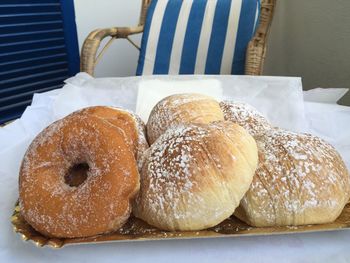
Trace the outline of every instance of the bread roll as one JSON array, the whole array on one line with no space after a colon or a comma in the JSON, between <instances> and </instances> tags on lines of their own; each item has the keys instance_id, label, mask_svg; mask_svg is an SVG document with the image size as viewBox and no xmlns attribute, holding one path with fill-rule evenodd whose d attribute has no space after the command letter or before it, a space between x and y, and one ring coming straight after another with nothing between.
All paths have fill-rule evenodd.
<instances>
[{"instance_id":1,"label":"bread roll","mask_svg":"<svg viewBox=\"0 0 350 263\"><path fill-rule=\"evenodd\" d=\"M226 101L224 101L219 103L224 115L225 120L231 121L241 126L247 130L253 137L259 135L272 128L272 126L269 122L260 112L250 105L246 103Z\"/></svg>"},{"instance_id":2,"label":"bread roll","mask_svg":"<svg viewBox=\"0 0 350 263\"><path fill-rule=\"evenodd\" d=\"M180 94L167 97L160 101L153 109L149 117L147 125L147 130L148 140L151 145L155 140L169 128L175 125L187 123L202 123L206 124L215 121L220 121L224 120L223 114L217 101L210 97L199 94Z\"/></svg>"},{"instance_id":3,"label":"bread roll","mask_svg":"<svg viewBox=\"0 0 350 263\"><path fill-rule=\"evenodd\" d=\"M235 212L236 216L251 225L259 227L293 225L319 224L332 222L339 216L350 197L350 187L349 174L345 165L337 151L330 145L324 141L314 136L306 134L298 134L279 129L272 129L259 138L256 138L259 152L259 165L250 188L242 200L240 206Z\"/></svg>"},{"instance_id":4,"label":"bread roll","mask_svg":"<svg viewBox=\"0 0 350 263\"><path fill-rule=\"evenodd\" d=\"M164 230L180 230L184 231L205 229L218 224L233 214L241 199L250 186L258 162L257 148L254 139L241 127L230 122L217 122L219 123L181 125L168 129L146 152L141 172L141 188L134 206L134 214L150 224Z\"/></svg>"}]
</instances>

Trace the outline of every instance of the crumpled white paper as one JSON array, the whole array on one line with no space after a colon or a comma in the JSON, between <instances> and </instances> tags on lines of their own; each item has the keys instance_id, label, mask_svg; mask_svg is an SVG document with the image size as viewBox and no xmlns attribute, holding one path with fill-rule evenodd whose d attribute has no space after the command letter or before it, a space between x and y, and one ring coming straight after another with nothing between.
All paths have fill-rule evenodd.
<instances>
[{"instance_id":1,"label":"crumpled white paper","mask_svg":"<svg viewBox=\"0 0 350 263\"><path fill-rule=\"evenodd\" d=\"M301 79L289 77L264 77L242 76L156 76L121 78L105 78L95 79L84 73L80 73L75 77L67 80L67 83L61 91L54 104L54 118L61 118L75 110L88 106L100 105L119 106L135 111L137 107L136 103L139 102L139 114L143 114L142 109L152 106L156 100L175 93L183 93L184 91L212 95L213 97L246 102L254 106L261 112L267 116L270 121L274 124L287 129L297 131L302 131L306 129L307 123L304 113L304 106ZM140 89L140 97L138 97L138 90ZM207 86L209 82L212 86Z\"/></svg>"},{"instance_id":2,"label":"crumpled white paper","mask_svg":"<svg viewBox=\"0 0 350 263\"><path fill-rule=\"evenodd\" d=\"M308 122L308 132L318 136L324 139L335 147L339 152L347 165L347 166L350 171L350 107L341 106L336 104L329 104L313 102L305 102L305 110Z\"/></svg>"},{"instance_id":3,"label":"crumpled white paper","mask_svg":"<svg viewBox=\"0 0 350 263\"><path fill-rule=\"evenodd\" d=\"M349 90L350 89L342 88L331 88L325 89L319 88L315 88L315 89L304 91L304 99L305 101L322 103L333 104L337 103Z\"/></svg>"},{"instance_id":4,"label":"crumpled white paper","mask_svg":"<svg viewBox=\"0 0 350 263\"><path fill-rule=\"evenodd\" d=\"M306 92L304 101L300 78L235 76L161 76L95 79L84 73L80 74L66 81L65 88L35 95L31 106L27 108L22 117L4 128L0 129L0 262L60 262L64 261L85 262L113 262L131 260L137 262L151 261L149 262L189 262L198 261L205 262L238 260L243 261L275 262L303 261L307 260L321 262L346 262L350 257L348 246L350 239L349 231L282 236L186 241L171 241L77 246L55 251L48 248L38 249L31 244L25 243L12 233L10 219L14 203L18 197L17 181L20 164L26 149L34 137L49 124L80 108L96 105L106 105L123 107L133 111L137 110L147 120L147 113L156 101L170 94L184 91L208 94L215 97L250 103L269 118L273 124L290 130L313 133L329 141L339 150L347 164L350 168L350 108L334 104L345 91L319 89Z\"/></svg>"}]
</instances>

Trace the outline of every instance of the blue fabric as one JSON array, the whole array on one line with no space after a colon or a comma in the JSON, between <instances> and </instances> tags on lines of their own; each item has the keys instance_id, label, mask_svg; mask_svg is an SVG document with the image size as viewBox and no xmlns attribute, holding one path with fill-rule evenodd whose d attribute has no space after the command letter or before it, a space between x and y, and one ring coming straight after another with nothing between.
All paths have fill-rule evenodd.
<instances>
[{"instance_id":1,"label":"blue fabric","mask_svg":"<svg viewBox=\"0 0 350 263\"><path fill-rule=\"evenodd\" d=\"M205 74L220 74L221 63L223 54L225 41L229 15L230 11L231 0L222 0L217 2L213 24L210 41L206 63Z\"/></svg>"},{"instance_id":2,"label":"blue fabric","mask_svg":"<svg viewBox=\"0 0 350 263\"><path fill-rule=\"evenodd\" d=\"M193 74L194 71L197 54L198 45L201 31L202 25L205 9L207 2L207 0L194 0L189 17L184 42L182 53L180 69L180 74Z\"/></svg>"},{"instance_id":3,"label":"blue fabric","mask_svg":"<svg viewBox=\"0 0 350 263\"><path fill-rule=\"evenodd\" d=\"M149 7L145 25L136 75L161 74L195 74L219 74L223 72L234 74L244 74L246 49L249 42L255 33L260 5L260 0L153 0ZM232 10L231 6L241 6L240 10ZM227 38L229 32L238 32ZM208 31L208 26L204 28L203 24L210 25ZM230 16L232 20L229 25Z\"/></svg>"},{"instance_id":4,"label":"blue fabric","mask_svg":"<svg viewBox=\"0 0 350 263\"><path fill-rule=\"evenodd\" d=\"M152 1L148 9L147 15L145 23L144 30L141 42L141 48L138 63L136 75L142 75L143 68L144 64L146 48L147 48L147 44L149 36L150 27L152 20L155 8L157 4L158 0L152 0Z\"/></svg>"},{"instance_id":5,"label":"blue fabric","mask_svg":"<svg viewBox=\"0 0 350 263\"><path fill-rule=\"evenodd\" d=\"M233 63L232 68L232 74L236 75L240 75L244 74L245 70L245 58L247 46L255 31L254 26L254 20L256 13L256 7L257 3L253 0L246 0L242 2L242 7L240 17L235 50Z\"/></svg>"},{"instance_id":6,"label":"blue fabric","mask_svg":"<svg viewBox=\"0 0 350 263\"><path fill-rule=\"evenodd\" d=\"M176 29L177 21L182 3L182 0L173 0L168 2L165 12L159 36L158 44L154 69L152 74L167 74L169 69L169 64L170 60L171 52L169 52L172 48L174 35Z\"/></svg>"}]
</instances>

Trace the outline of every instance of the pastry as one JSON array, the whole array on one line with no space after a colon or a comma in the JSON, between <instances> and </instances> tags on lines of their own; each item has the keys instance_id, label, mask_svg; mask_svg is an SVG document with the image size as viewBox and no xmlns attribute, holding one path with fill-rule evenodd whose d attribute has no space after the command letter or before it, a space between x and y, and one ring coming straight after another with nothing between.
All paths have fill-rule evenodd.
<instances>
[{"instance_id":1,"label":"pastry","mask_svg":"<svg viewBox=\"0 0 350 263\"><path fill-rule=\"evenodd\" d=\"M199 94L177 94L165 98L159 102L152 110L147 123L147 132L148 140L150 144L154 143L157 138L161 135L169 128L175 125L190 123L200 123L207 124L214 121L220 121L224 120L223 114L217 101L210 97Z\"/></svg>"},{"instance_id":2,"label":"pastry","mask_svg":"<svg viewBox=\"0 0 350 263\"><path fill-rule=\"evenodd\" d=\"M185 231L205 229L216 225L231 216L243 196L249 188L257 165L258 157L256 144L252 136L240 126L229 122L216 122L209 124L192 124L175 126L167 130L147 151L144 158L141 173L141 184L140 191L134 205L134 214L148 223L161 229L170 231L179 230Z\"/></svg>"},{"instance_id":3,"label":"pastry","mask_svg":"<svg viewBox=\"0 0 350 263\"><path fill-rule=\"evenodd\" d=\"M339 216L350 197L350 185L349 174L343 161L335 149L329 144L317 137L306 134L298 134L280 129L272 129L260 137L256 137L259 153L259 165L249 189L242 200L239 208L235 211L235 215L250 225L260 227L294 225L320 224L332 222Z\"/></svg>"},{"instance_id":4,"label":"pastry","mask_svg":"<svg viewBox=\"0 0 350 263\"><path fill-rule=\"evenodd\" d=\"M119 128L124 132L125 136L126 143L132 148L135 154L135 158L138 159L142 156L143 152L148 148L146 137L146 129L145 125L141 119L136 114L126 110L114 107L98 106L90 107L74 112L77 114L89 114L94 116L99 117L107 121L111 124Z\"/></svg>"},{"instance_id":5,"label":"pastry","mask_svg":"<svg viewBox=\"0 0 350 263\"><path fill-rule=\"evenodd\" d=\"M259 135L272 128L272 126L266 118L257 110L252 106L246 103L226 101L220 102L220 106L224 114L225 120L231 121L241 126L247 130L253 137Z\"/></svg>"},{"instance_id":6,"label":"pastry","mask_svg":"<svg viewBox=\"0 0 350 263\"><path fill-rule=\"evenodd\" d=\"M148 147L148 144L146 138L146 132L145 125L141 119L135 114L129 111L119 108L114 107L98 106L91 107L85 108L76 112L76 114L87 114L96 116L101 118L107 121L111 124L119 128L123 131L126 142L133 150L135 154L135 157L138 163L142 157L143 154Z\"/></svg>"},{"instance_id":7,"label":"pastry","mask_svg":"<svg viewBox=\"0 0 350 263\"><path fill-rule=\"evenodd\" d=\"M139 188L139 175L133 149L125 140L125 132L121 129L98 117L80 112L72 114L50 125L37 136L28 148L23 160L19 176L19 191L20 211L25 220L37 231L49 237L66 238L71 238L92 236L113 231L121 227L127 220L131 212L131 202Z\"/></svg>"}]
</instances>

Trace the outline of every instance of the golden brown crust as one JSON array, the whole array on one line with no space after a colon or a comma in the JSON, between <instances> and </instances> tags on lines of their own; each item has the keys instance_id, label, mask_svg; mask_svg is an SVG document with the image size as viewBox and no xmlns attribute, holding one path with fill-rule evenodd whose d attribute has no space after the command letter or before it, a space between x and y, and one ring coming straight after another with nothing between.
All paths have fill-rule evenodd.
<instances>
[{"instance_id":1,"label":"golden brown crust","mask_svg":"<svg viewBox=\"0 0 350 263\"><path fill-rule=\"evenodd\" d=\"M159 102L157 104L153 109L149 117L147 124L147 135L149 143L153 144L157 138L172 126L180 124L191 123L199 123L207 124L216 121L223 121L224 118L218 102L212 98L201 94L192 94L179 94L170 96L165 98Z\"/></svg>"},{"instance_id":2,"label":"golden brown crust","mask_svg":"<svg viewBox=\"0 0 350 263\"><path fill-rule=\"evenodd\" d=\"M333 222L342 211L350 196L350 183L348 171L340 156L332 146L317 137L306 134L298 134L279 129L272 129L265 134L256 138L259 151L259 165L250 188L241 202L240 208L236 210L235 215L247 223L257 227L272 226L318 224Z\"/></svg>"},{"instance_id":3,"label":"golden brown crust","mask_svg":"<svg viewBox=\"0 0 350 263\"><path fill-rule=\"evenodd\" d=\"M254 139L241 127L230 122L218 122L210 124L191 124L174 126L166 131L149 149L145 156L141 174L141 188L134 206L134 214L152 225L164 230L199 230L214 226L230 216L238 205L240 200L248 189L257 165L257 149Z\"/></svg>"},{"instance_id":4,"label":"golden brown crust","mask_svg":"<svg viewBox=\"0 0 350 263\"><path fill-rule=\"evenodd\" d=\"M141 119L135 114L126 110L114 107L100 106L96 106L92 107L88 107L76 112L78 114L87 114L102 118L107 121L111 124L119 128L123 131L126 143L134 150L136 160L139 160L142 156L142 155L148 147L147 141L145 137L145 125Z\"/></svg>"},{"instance_id":5,"label":"golden brown crust","mask_svg":"<svg viewBox=\"0 0 350 263\"><path fill-rule=\"evenodd\" d=\"M63 119L56 122L49 126L36 137L28 149L23 160L20 172L19 191L21 212L27 222L38 231L47 236L70 238L91 236L116 230L126 221L130 214L130 203L139 188L139 177L133 151L125 142L123 131L100 118L84 114L72 114ZM88 165L87 178L81 185L73 187L65 183L65 176L71 167L84 162Z\"/></svg>"}]
</instances>

